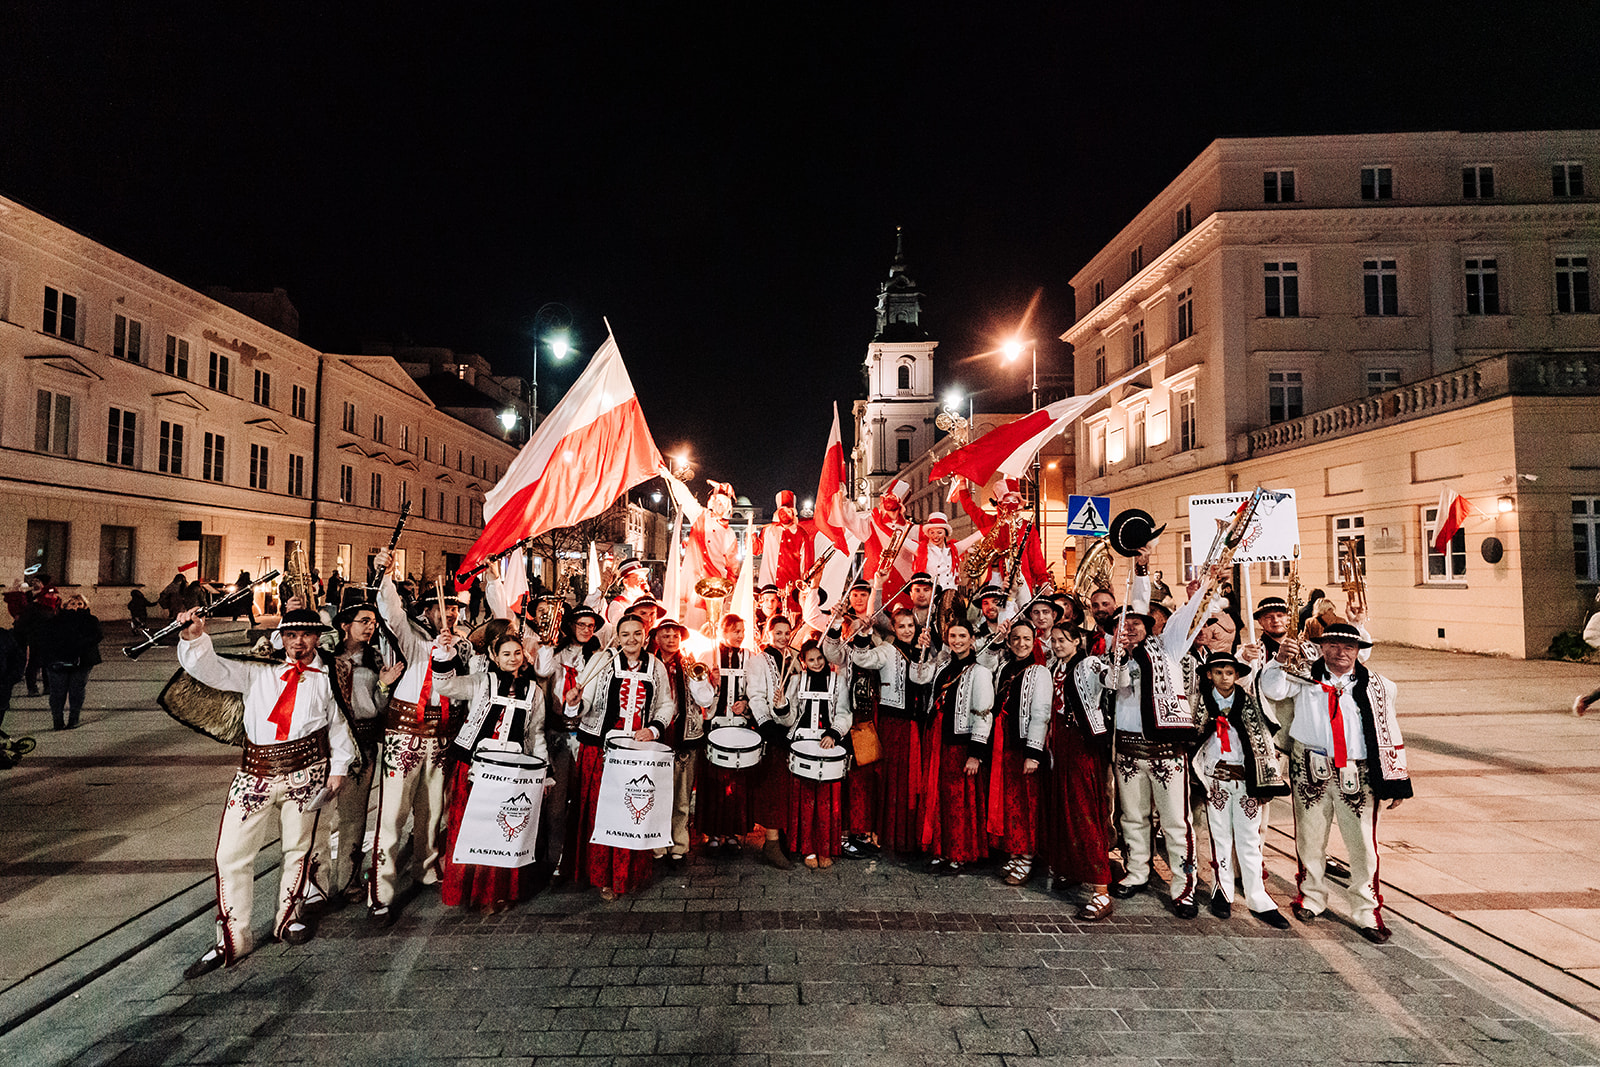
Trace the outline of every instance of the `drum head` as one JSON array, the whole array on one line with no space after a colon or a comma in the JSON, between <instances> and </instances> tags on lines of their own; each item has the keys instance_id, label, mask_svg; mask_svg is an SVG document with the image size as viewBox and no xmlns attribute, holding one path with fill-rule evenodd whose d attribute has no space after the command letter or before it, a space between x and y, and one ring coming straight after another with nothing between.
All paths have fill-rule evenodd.
<instances>
[{"instance_id":1,"label":"drum head","mask_svg":"<svg viewBox=\"0 0 1600 1067\"><path fill-rule=\"evenodd\" d=\"M808 758L823 760L842 759L845 754L845 750L836 744L832 749L824 749L819 741L811 739L800 739L792 742L790 747L792 752Z\"/></svg>"},{"instance_id":2,"label":"drum head","mask_svg":"<svg viewBox=\"0 0 1600 1067\"><path fill-rule=\"evenodd\" d=\"M487 764L505 768L522 770L541 769L546 767L546 761L522 753L496 750L481 749L474 753L473 762Z\"/></svg>"},{"instance_id":3,"label":"drum head","mask_svg":"<svg viewBox=\"0 0 1600 1067\"><path fill-rule=\"evenodd\" d=\"M616 733L607 736L605 741L606 749L629 749L637 751L656 752L671 752L670 746L658 741L640 741L625 733Z\"/></svg>"},{"instance_id":4,"label":"drum head","mask_svg":"<svg viewBox=\"0 0 1600 1067\"><path fill-rule=\"evenodd\" d=\"M741 727L722 727L712 730L707 736L707 741L711 746L730 751L743 751L760 747L761 737L757 731Z\"/></svg>"}]
</instances>

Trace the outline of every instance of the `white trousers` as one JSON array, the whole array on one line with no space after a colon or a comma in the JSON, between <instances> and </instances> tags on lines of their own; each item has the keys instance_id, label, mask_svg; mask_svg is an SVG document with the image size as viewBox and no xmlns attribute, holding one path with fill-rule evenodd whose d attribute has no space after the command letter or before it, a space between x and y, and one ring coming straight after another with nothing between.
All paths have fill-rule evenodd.
<instances>
[{"instance_id":1,"label":"white trousers","mask_svg":"<svg viewBox=\"0 0 1600 1067\"><path fill-rule=\"evenodd\" d=\"M260 777L241 770L234 775L220 825L216 855L218 905L218 941L229 963L249 953L253 947L251 927L256 857L275 831L281 836L283 854L273 936L280 936L287 925L299 916L302 899L322 863L316 847L320 812L303 810L325 787L330 767L326 760L291 774Z\"/></svg>"},{"instance_id":2,"label":"white trousers","mask_svg":"<svg viewBox=\"0 0 1600 1067\"><path fill-rule=\"evenodd\" d=\"M399 889L398 857L408 816L412 823L412 865L414 880L423 885L438 883L446 817L445 772L447 741L437 738L424 738L392 731L385 734L380 757L382 765L377 775L379 815L373 867L375 873L369 884L369 905L375 908L393 905Z\"/></svg>"},{"instance_id":3,"label":"white trousers","mask_svg":"<svg viewBox=\"0 0 1600 1067\"><path fill-rule=\"evenodd\" d=\"M673 805L672 828L673 845L670 849L662 847L653 850L657 858L671 853L675 855L687 855L689 848L689 826L693 793L699 759L695 749L675 754L673 778Z\"/></svg>"},{"instance_id":4,"label":"white trousers","mask_svg":"<svg viewBox=\"0 0 1600 1067\"><path fill-rule=\"evenodd\" d=\"M1186 761L1181 757L1169 759L1137 759L1119 753L1115 765L1120 827L1126 848L1124 861L1127 872L1122 884L1129 886L1143 885L1151 875L1152 835L1152 810L1159 813L1172 875L1169 887L1173 903L1192 903L1196 886L1195 841L1189 805Z\"/></svg>"},{"instance_id":5,"label":"white trousers","mask_svg":"<svg viewBox=\"0 0 1600 1067\"><path fill-rule=\"evenodd\" d=\"M329 896L337 896L358 881L362 865L363 847L370 804L370 795L376 767L375 759L365 764L360 774L348 777L345 788L334 802L337 807L337 818L322 820L326 833L330 833L336 823L338 838L338 849L327 848Z\"/></svg>"},{"instance_id":6,"label":"white trousers","mask_svg":"<svg viewBox=\"0 0 1600 1067\"><path fill-rule=\"evenodd\" d=\"M1221 781L1212 779L1205 804L1207 823L1211 841L1214 888L1231 904L1235 898L1235 870L1239 871L1244 887L1244 900L1248 908L1255 912L1275 911L1277 906L1266 890L1263 875L1261 826L1265 803L1248 795L1245 782L1235 780ZM1239 867L1233 867L1236 853Z\"/></svg>"},{"instance_id":7,"label":"white trousers","mask_svg":"<svg viewBox=\"0 0 1600 1067\"><path fill-rule=\"evenodd\" d=\"M1379 865L1376 838L1379 802L1371 792L1366 761L1352 761L1359 772L1360 791L1349 794L1341 792L1336 768L1328 779L1318 781L1311 772L1308 750L1299 742L1294 742L1291 762L1298 871L1296 904L1319 914L1327 908L1328 888L1326 877L1327 844L1332 824L1337 823L1349 859L1350 875L1349 903L1354 923L1361 928L1384 929L1378 880Z\"/></svg>"}]
</instances>

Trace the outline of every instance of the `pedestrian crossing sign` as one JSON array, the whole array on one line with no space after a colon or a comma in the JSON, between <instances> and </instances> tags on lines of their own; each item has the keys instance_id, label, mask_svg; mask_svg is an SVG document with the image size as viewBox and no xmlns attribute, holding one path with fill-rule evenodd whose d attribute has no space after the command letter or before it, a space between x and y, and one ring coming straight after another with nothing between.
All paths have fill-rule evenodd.
<instances>
[{"instance_id":1,"label":"pedestrian crossing sign","mask_svg":"<svg viewBox=\"0 0 1600 1067\"><path fill-rule=\"evenodd\" d=\"M1067 529L1068 534L1101 537L1109 533L1110 497L1079 495L1069 495L1068 504L1069 523Z\"/></svg>"}]
</instances>

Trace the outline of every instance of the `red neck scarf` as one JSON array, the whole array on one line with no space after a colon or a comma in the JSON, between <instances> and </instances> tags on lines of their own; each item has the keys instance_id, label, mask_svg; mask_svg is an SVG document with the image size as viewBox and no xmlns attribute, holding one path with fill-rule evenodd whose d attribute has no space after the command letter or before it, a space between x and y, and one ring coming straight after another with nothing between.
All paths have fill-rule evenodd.
<instances>
[{"instance_id":1,"label":"red neck scarf","mask_svg":"<svg viewBox=\"0 0 1600 1067\"><path fill-rule=\"evenodd\" d=\"M289 661L281 678L286 684L268 717L268 721L276 726L275 741L280 742L288 740L300 680L304 673L323 673L320 669L295 661Z\"/></svg>"}]
</instances>

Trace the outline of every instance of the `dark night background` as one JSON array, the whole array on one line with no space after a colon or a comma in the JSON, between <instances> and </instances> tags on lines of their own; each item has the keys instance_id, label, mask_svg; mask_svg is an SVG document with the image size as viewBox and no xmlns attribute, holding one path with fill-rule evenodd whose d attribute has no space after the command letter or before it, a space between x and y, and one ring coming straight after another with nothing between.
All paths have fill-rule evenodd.
<instances>
[{"instance_id":1,"label":"dark night background","mask_svg":"<svg viewBox=\"0 0 1600 1067\"><path fill-rule=\"evenodd\" d=\"M608 315L661 448L691 447L699 468L766 505L777 488L813 491L833 399L847 416L873 325L872 308L901 224L944 386L985 387L979 409L1021 409L1027 378L975 357L1013 329L1037 289L1042 370L1061 365L1073 311L1068 277L1214 137L1428 129L1590 128L1600 124L1595 4L1266 5L965 5L712 5L655 3L559 5L274 5L4 4L0 14L0 191L192 286L285 287L302 314L302 339L325 351L358 351L365 340L405 340L483 353L504 373L525 373L534 311L548 300L570 306L585 356L602 341ZM541 364L545 408L579 368Z\"/></svg>"}]
</instances>

